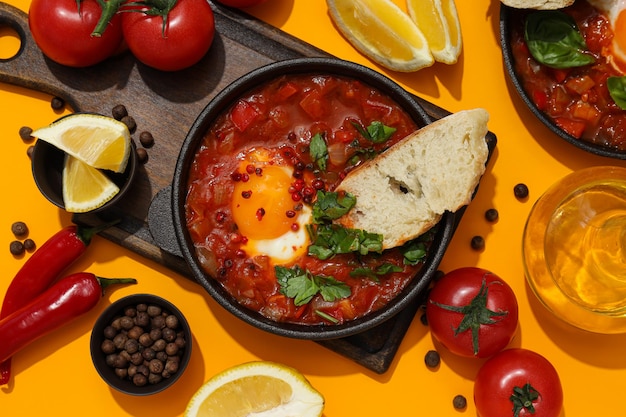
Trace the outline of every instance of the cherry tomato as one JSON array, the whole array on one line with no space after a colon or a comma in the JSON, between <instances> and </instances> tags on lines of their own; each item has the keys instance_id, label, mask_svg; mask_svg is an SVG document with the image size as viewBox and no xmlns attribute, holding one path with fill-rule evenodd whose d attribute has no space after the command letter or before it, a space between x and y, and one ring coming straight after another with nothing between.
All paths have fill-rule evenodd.
<instances>
[{"instance_id":1,"label":"cherry tomato","mask_svg":"<svg viewBox=\"0 0 626 417\"><path fill-rule=\"evenodd\" d=\"M474 387L474 400L479 417L556 417L560 415L563 402L563 392L559 376L553 365L542 355L526 349L516 348L505 350L493 356L482 365L477 374Z\"/></svg>"},{"instance_id":2,"label":"cherry tomato","mask_svg":"<svg viewBox=\"0 0 626 417\"><path fill-rule=\"evenodd\" d=\"M509 285L495 274L481 268L465 267L450 272L436 282L430 292L426 307L427 318L432 335L450 351L461 356L483 358L491 356L505 348L511 341L516 331L518 323L518 304L514 293Z\"/></svg>"},{"instance_id":3,"label":"cherry tomato","mask_svg":"<svg viewBox=\"0 0 626 417\"><path fill-rule=\"evenodd\" d=\"M124 38L130 50L137 59L146 65L164 71L177 71L188 67L198 62L208 51L212 43L215 33L214 15L210 6L206 0L168 0L176 3L166 15L166 23L164 27L164 16L147 14L142 12L147 7L139 7L134 11L122 13L122 23Z\"/></svg>"},{"instance_id":4,"label":"cherry tomato","mask_svg":"<svg viewBox=\"0 0 626 417\"><path fill-rule=\"evenodd\" d=\"M29 25L33 38L43 53L50 59L60 64L75 67L85 67L99 63L117 52L123 40L120 16L114 16L101 37L92 36L92 32L95 28L102 13L101 7L96 0L83 0L78 4L76 0L32 0L29 11Z\"/></svg>"},{"instance_id":5,"label":"cherry tomato","mask_svg":"<svg viewBox=\"0 0 626 417\"><path fill-rule=\"evenodd\" d=\"M216 0L220 3L227 6L239 8L242 8L254 6L264 3L267 0Z\"/></svg>"}]
</instances>

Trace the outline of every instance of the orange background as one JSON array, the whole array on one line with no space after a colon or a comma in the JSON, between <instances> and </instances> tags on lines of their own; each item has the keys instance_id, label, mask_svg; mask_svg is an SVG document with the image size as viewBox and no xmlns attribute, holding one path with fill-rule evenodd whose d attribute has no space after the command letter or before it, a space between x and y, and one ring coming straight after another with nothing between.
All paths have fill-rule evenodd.
<instances>
[{"instance_id":1,"label":"orange background","mask_svg":"<svg viewBox=\"0 0 626 417\"><path fill-rule=\"evenodd\" d=\"M473 380L481 362L455 357L436 345L426 327L414 320L389 371L381 376L313 342L287 339L254 329L225 312L199 286L161 266L148 261L98 236L85 256L71 270L87 270L102 276L135 276L140 284L111 291L97 308L61 330L35 342L14 357L12 384L0 388L0 413L4 416L59 416L85 414L92 416L181 416L188 400L203 382L225 368L251 360L273 360L298 368L326 398L324 416L476 416L472 400ZM484 106L491 113L490 129L498 136L498 145L474 202L470 205L440 268L446 271L463 266L479 266L496 272L514 288L520 305L520 326L513 344L539 352L554 364L562 378L565 400L563 417L624 415L623 386L626 375L625 335L593 335L573 328L555 319L540 305L525 282L520 252L522 229L533 202L555 181L571 171L594 165L626 165L623 161L596 157L563 142L542 125L524 106L505 74L499 43L499 2L494 0L457 1L465 49L457 65L439 64L412 74L394 73L378 67L355 51L332 26L324 0L269 0L247 12L338 57L362 63L389 76L413 92L451 111ZM100 311L117 298L136 292L160 294L178 306L188 318L194 335L192 360L186 372L172 388L151 397L131 397L112 390L100 379L92 365L88 347L91 328ZM11 224L18 220L28 223L31 238L40 244L70 221L70 216L48 203L38 191L31 176L27 146L18 136L20 126L40 127L60 117L50 107L50 96L0 83L0 133L3 141L0 156L3 204L0 214L0 239L6 249L0 251L0 295L25 260L10 255ZM17 49L18 41L4 30L0 39L1 58L8 58ZM436 346L442 354L442 365L434 371L424 367L424 354ZM513 186L522 181L530 187L530 199L520 203L513 195ZM469 241L473 235L484 235L487 244L483 252L472 251ZM452 398L459 393L469 399L466 411L453 410ZM500 219L495 225L484 221L484 211L493 207L499 210ZM7 2L27 11L29 0L12 0ZM395 2L406 10L404 0Z\"/></svg>"}]
</instances>

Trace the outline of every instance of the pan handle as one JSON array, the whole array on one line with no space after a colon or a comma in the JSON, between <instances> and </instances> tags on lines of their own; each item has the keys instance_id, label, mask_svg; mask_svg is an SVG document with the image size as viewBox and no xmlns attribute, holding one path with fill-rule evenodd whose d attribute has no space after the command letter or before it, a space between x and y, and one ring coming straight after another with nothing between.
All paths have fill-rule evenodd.
<instances>
[{"instance_id":1,"label":"pan handle","mask_svg":"<svg viewBox=\"0 0 626 417\"><path fill-rule=\"evenodd\" d=\"M0 59L0 81L9 84L49 94L54 96L63 98L74 110L78 110L76 102L64 86L58 79L51 68L58 65L46 58L38 47L33 38L28 25L28 15L24 11L6 3L0 1L0 27L9 27L17 33L20 41L20 48L13 57Z\"/></svg>"}]
</instances>

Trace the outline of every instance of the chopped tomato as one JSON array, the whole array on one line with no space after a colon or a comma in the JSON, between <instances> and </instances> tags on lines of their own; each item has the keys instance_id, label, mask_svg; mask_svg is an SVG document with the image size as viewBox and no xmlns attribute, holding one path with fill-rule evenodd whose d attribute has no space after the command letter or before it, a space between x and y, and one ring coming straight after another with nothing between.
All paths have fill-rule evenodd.
<instances>
[{"instance_id":1,"label":"chopped tomato","mask_svg":"<svg viewBox=\"0 0 626 417\"><path fill-rule=\"evenodd\" d=\"M588 75L582 75L584 76L570 78L565 82L565 86L568 90L568 91L576 93L580 95L587 92L595 86L594 80Z\"/></svg>"},{"instance_id":2,"label":"chopped tomato","mask_svg":"<svg viewBox=\"0 0 626 417\"><path fill-rule=\"evenodd\" d=\"M239 131L244 132L248 127L259 115L257 111L251 104L246 101L240 100L233 108L230 115L232 121Z\"/></svg>"},{"instance_id":3,"label":"chopped tomato","mask_svg":"<svg viewBox=\"0 0 626 417\"><path fill-rule=\"evenodd\" d=\"M322 102L321 96L318 90L312 89L300 102L300 106L310 117L315 118L321 118L324 114L325 108Z\"/></svg>"},{"instance_id":4,"label":"chopped tomato","mask_svg":"<svg viewBox=\"0 0 626 417\"><path fill-rule=\"evenodd\" d=\"M555 118L555 124L563 130L572 136L578 138L580 138L585 129L585 123L581 121L578 121L562 117L560 118Z\"/></svg>"}]
</instances>

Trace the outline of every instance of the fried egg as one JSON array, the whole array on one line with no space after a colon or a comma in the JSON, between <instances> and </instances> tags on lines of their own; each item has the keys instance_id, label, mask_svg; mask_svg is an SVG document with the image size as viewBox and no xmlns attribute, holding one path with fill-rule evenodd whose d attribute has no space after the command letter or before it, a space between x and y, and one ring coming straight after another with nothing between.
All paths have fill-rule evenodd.
<instances>
[{"instance_id":1,"label":"fried egg","mask_svg":"<svg viewBox=\"0 0 626 417\"><path fill-rule=\"evenodd\" d=\"M291 191L294 183L293 167L284 160L277 151L263 148L255 148L243 155L238 171L243 176L235 185L232 200L232 213L240 234L245 238L242 247L248 257L263 255L270 257L275 265L288 263L306 253L309 242L306 226L311 220L312 210L307 206L293 200Z\"/></svg>"},{"instance_id":2,"label":"fried egg","mask_svg":"<svg viewBox=\"0 0 626 417\"><path fill-rule=\"evenodd\" d=\"M590 4L605 15L609 21L614 34L611 47L612 65L622 73L626 73L626 0L587 0Z\"/></svg>"}]
</instances>

